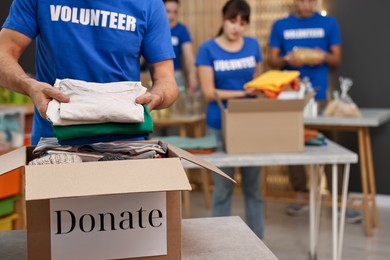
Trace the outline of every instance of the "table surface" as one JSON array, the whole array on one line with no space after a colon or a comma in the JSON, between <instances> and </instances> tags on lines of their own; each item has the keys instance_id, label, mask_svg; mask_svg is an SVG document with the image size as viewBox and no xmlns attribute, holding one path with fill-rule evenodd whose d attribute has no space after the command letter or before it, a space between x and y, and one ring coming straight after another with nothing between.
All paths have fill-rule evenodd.
<instances>
[{"instance_id":1,"label":"table surface","mask_svg":"<svg viewBox=\"0 0 390 260\"><path fill-rule=\"evenodd\" d=\"M266 166L289 165L298 165L335 164L358 163L358 158L357 154L327 139L327 146L306 146L304 152L290 153L270 153L248 154L237 154L231 155L224 152L217 152L205 155L196 155L217 167L232 167L255 166ZM194 168L198 168L198 166L185 160L181 160L184 167L189 169Z\"/></svg>"},{"instance_id":2,"label":"table surface","mask_svg":"<svg viewBox=\"0 0 390 260\"><path fill-rule=\"evenodd\" d=\"M203 114L199 114L195 115L172 115L171 117L167 118L160 118L154 119L153 123L157 125L162 124L173 124L177 123L178 124L183 123L181 124L189 123L187 124L193 123L200 122L204 120L205 119L205 115Z\"/></svg>"},{"instance_id":3,"label":"table surface","mask_svg":"<svg viewBox=\"0 0 390 260\"><path fill-rule=\"evenodd\" d=\"M182 219L183 255L182 259L191 260L218 260L222 259L227 260L254 259L273 260L278 259L253 232L249 228L238 216L231 217L208 218L186 219ZM6 231L0 232L0 259L4 260L27 259L26 254L27 247L26 242L26 230L19 230L17 231Z\"/></svg>"},{"instance_id":4,"label":"table surface","mask_svg":"<svg viewBox=\"0 0 390 260\"><path fill-rule=\"evenodd\" d=\"M363 116L360 118L344 118L332 117L320 116L313 118L305 118L304 120L306 124L317 125L334 125L357 126L361 126L376 127L390 120L390 109L386 108L359 108ZM204 119L204 113L199 115L189 116L174 116L169 119L158 119L159 123L174 122L178 122L182 123L185 122L189 123L198 121ZM31 104L21 106L26 110L26 115L33 114L33 105Z\"/></svg>"},{"instance_id":5,"label":"table surface","mask_svg":"<svg viewBox=\"0 0 390 260\"><path fill-rule=\"evenodd\" d=\"M304 118L304 123L307 125L315 125L338 126L344 126L367 127L377 127L387 122L390 118L390 109L382 108L360 108L360 112L362 113L362 117L358 118L334 117L320 116L309 118L310 117Z\"/></svg>"}]
</instances>

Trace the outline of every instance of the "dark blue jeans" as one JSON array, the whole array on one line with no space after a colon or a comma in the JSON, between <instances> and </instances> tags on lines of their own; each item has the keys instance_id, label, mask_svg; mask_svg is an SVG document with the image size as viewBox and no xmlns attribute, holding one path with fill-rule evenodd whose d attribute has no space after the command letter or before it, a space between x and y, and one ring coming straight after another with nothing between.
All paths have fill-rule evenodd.
<instances>
[{"instance_id":1,"label":"dark blue jeans","mask_svg":"<svg viewBox=\"0 0 390 260\"><path fill-rule=\"evenodd\" d=\"M248 225L259 238L263 238L264 231L263 230L263 202L261 192L261 186L260 167L242 167L240 168L242 183L242 188L244 196L246 217L246 221ZM231 214L232 194L233 196L234 183L217 174L213 174L214 186L212 212L212 217L225 216L230 216ZM218 140L222 142L221 131L211 128L207 129L208 134L215 134ZM229 167L227 168L219 168L228 175L233 178L235 168ZM222 150L222 147L218 148Z\"/></svg>"}]
</instances>

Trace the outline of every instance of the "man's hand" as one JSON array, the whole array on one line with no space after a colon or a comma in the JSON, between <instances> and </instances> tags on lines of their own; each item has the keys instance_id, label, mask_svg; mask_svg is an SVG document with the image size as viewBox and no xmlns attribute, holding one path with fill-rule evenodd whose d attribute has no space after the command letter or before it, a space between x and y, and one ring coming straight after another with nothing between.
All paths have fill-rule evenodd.
<instances>
[{"instance_id":1,"label":"man's hand","mask_svg":"<svg viewBox=\"0 0 390 260\"><path fill-rule=\"evenodd\" d=\"M282 58L288 63L286 64L288 64L294 67L301 67L305 64L304 63L294 58L294 56L292 52L288 52L290 53L286 53L288 54Z\"/></svg>"},{"instance_id":2,"label":"man's hand","mask_svg":"<svg viewBox=\"0 0 390 260\"><path fill-rule=\"evenodd\" d=\"M245 89L245 96L256 96L260 94L261 90L260 90L256 88L249 88Z\"/></svg>"},{"instance_id":3,"label":"man's hand","mask_svg":"<svg viewBox=\"0 0 390 260\"><path fill-rule=\"evenodd\" d=\"M147 108L148 106L149 111L151 111L157 107L162 103L163 103L163 99L161 95L156 94L149 92L146 93L136 98L136 103L141 104L146 104Z\"/></svg>"},{"instance_id":4,"label":"man's hand","mask_svg":"<svg viewBox=\"0 0 390 260\"><path fill-rule=\"evenodd\" d=\"M136 103L141 104L146 104L150 112L155 109L161 109L169 107L176 99L178 95L178 87L174 76L174 72L173 61L170 59L150 64L153 85L149 91L143 95L139 96L136 100Z\"/></svg>"},{"instance_id":5,"label":"man's hand","mask_svg":"<svg viewBox=\"0 0 390 260\"><path fill-rule=\"evenodd\" d=\"M48 105L49 102L53 99L55 99L63 103L68 103L70 100L70 98L56 89L50 85L46 83L40 82L35 80L31 80L32 82L28 94L37 108L41 116L41 117L46 118L46 113Z\"/></svg>"},{"instance_id":6,"label":"man's hand","mask_svg":"<svg viewBox=\"0 0 390 260\"><path fill-rule=\"evenodd\" d=\"M314 49L318 54L317 53L318 59L313 59L307 64L310 66L317 66L322 64L325 63L325 59L327 54L326 52L319 48L316 48Z\"/></svg>"}]
</instances>

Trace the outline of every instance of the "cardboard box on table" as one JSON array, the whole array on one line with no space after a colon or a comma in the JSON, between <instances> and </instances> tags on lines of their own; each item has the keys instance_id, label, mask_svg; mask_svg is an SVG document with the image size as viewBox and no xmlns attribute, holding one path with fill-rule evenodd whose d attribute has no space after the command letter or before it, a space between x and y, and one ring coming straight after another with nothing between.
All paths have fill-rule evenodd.
<instances>
[{"instance_id":1,"label":"cardboard box on table","mask_svg":"<svg viewBox=\"0 0 390 260\"><path fill-rule=\"evenodd\" d=\"M19 167L24 169L28 251L28 259L145 259L181 259L181 191L192 189L180 161L183 158L228 178L222 171L208 163L176 147L169 145L168 158L118 161L95 162L31 166L25 164L33 158L32 151L34 147L25 147L15 150L0 157L0 175Z\"/></svg>"},{"instance_id":2,"label":"cardboard box on table","mask_svg":"<svg viewBox=\"0 0 390 260\"><path fill-rule=\"evenodd\" d=\"M228 154L261 153L286 152L302 152L304 149L304 126L303 111L307 102L313 97L314 93L308 93L304 99L282 100L270 99L262 97L250 99L234 99L228 100L227 108L223 108L222 119L222 127L225 149ZM223 105L219 102L220 107Z\"/></svg>"}]
</instances>

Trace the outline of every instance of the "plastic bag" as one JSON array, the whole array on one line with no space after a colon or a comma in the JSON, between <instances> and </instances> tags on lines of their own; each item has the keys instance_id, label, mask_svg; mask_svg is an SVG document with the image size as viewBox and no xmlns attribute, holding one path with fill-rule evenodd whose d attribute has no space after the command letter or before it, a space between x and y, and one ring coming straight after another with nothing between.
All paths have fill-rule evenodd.
<instances>
[{"instance_id":1,"label":"plastic bag","mask_svg":"<svg viewBox=\"0 0 390 260\"><path fill-rule=\"evenodd\" d=\"M318 104L315 100L314 96L313 96L304 107L304 117L317 117L318 113ZM303 88L305 93L303 96L307 93L310 92L315 92L313 86L312 88L312 83L311 83L309 78L308 77L304 77L301 81L301 89Z\"/></svg>"},{"instance_id":2,"label":"plastic bag","mask_svg":"<svg viewBox=\"0 0 390 260\"><path fill-rule=\"evenodd\" d=\"M333 96L334 94L334 100L330 101L324 111L324 116L347 117L362 117L358 107L352 99L348 94L348 92L353 84L353 81L348 78L339 77L341 93L340 95L338 91L334 91Z\"/></svg>"}]
</instances>

